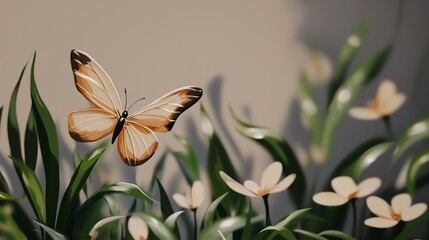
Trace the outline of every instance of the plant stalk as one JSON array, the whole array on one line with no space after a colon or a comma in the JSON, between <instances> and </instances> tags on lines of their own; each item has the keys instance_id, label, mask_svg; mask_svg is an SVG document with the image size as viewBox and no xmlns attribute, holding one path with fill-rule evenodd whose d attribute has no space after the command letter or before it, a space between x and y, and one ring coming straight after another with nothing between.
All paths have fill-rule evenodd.
<instances>
[{"instance_id":1,"label":"plant stalk","mask_svg":"<svg viewBox=\"0 0 429 240\"><path fill-rule=\"evenodd\" d=\"M356 205L356 199L352 199L351 201L352 209L352 216L353 214L352 223L352 236L356 238L357 238L356 233L357 214Z\"/></svg>"},{"instance_id":2,"label":"plant stalk","mask_svg":"<svg viewBox=\"0 0 429 240\"><path fill-rule=\"evenodd\" d=\"M269 194L267 194L263 196L264 203L266 214L266 226L271 226L270 213L269 209L268 198Z\"/></svg>"},{"instance_id":3,"label":"plant stalk","mask_svg":"<svg viewBox=\"0 0 429 240\"><path fill-rule=\"evenodd\" d=\"M384 116L382 119L384 123L388 136L393 139L394 137L391 125L391 120L389 114L388 116Z\"/></svg>"},{"instance_id":4,"label":"plant stalk","mask_svg":"<svg viewBox=\"0 0 429 240\"><path fill-rule=\"evenodd\" d=\"M197 208L193 208L195 209L191 209L193 213L194 221L194 232L193 239L196 240L197 240L197 216L196 211L197 213Z\"/></svg>"}]
</instances>

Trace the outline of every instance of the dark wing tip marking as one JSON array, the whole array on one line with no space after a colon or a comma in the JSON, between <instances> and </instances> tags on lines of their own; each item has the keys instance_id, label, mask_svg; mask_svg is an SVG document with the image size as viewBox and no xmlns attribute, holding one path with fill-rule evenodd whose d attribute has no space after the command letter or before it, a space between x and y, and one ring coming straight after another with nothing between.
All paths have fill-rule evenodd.
<instances>
[{"instance_id":1,"label":"dark wing tip marking","mask_svg":"<svg viewBox=\"0 0 429 240\"><path fill-rule=\"evenodd\" d=\"M70 57L71 65L74 77L76 87L79 92L81 92L78 85L77 86L76 72L79 71L79 67L83 65L85 65L92 61L88 55L78 50L73 49L72 51L71 49Z\"/></svg>"}]
</instances>

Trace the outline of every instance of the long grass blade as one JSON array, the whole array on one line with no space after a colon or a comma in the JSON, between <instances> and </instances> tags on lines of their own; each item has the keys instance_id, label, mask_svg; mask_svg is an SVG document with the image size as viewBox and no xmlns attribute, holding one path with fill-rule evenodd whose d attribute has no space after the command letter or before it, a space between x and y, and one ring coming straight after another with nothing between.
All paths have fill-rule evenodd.
<instances>
[{"instance_id":1,"label":"long grass blade","mask_svg":"<svg viewBox=\"0 0 429 240\"><path fill-rule=\"evenodd\" d=\"M34 53L31 70L30 80L30 90L32 102L32 110L34 113L36 121L38 138L40 142L40 148L42 156L45 175L46 189L45 206L46 204L46 225L49 227L54 228L59 194L59 184L60 180L59 175L59 152L57 134L54 122L49 112L38 91L35 79L35 73L36 53Z\"/></svg>"},{"instance_id":2,"label":"long grass blade","mask_svg":"<svg viewBox=\"0 0 429 240\"><path fill-rule=\"evenodd\" d=\"M98 161L107 148L102 147L95 150L86 158L82 160L75 171L65 192L63 196L58 214L57 225L56 229L57 229L61 232L71 231L73 228L72 226L74 221L71 215L79 210L73 208L79 205L79 194L86 182L95 165Z\"/></svg>"}]
</instances>

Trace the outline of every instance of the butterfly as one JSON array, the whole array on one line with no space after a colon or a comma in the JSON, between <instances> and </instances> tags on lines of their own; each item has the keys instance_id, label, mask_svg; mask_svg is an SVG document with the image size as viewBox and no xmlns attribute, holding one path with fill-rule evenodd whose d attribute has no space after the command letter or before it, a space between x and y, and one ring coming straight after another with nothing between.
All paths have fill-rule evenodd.
<instances>
[{"instance_id":1,"label":"butterfly","mask_svg":"<svg viewBox=\"0 0 429 240\"><path fill-rule=\"evenodd\" d=\"M70 135L74 140L82 142L90 142L98 140L112 134L112 144L117 140L117 146L119 154L124 163L131 166L136 166L144 163L153 156L158 146L158 140L154 132L166 132L171 130L180 114L197 102L202 96L203 92L201 88L193 86L179 88L164 95L145 107L132 114L127 113L132 105L143 98L136 101L127 109L127 97L125 88L125 108L123 108L117 91L112 81L108 75L98 63L86 53L78 50L71 50L71 65L74 75L75 84L78 90L86 99L91 105L91 107L79 109L69 113L68 118L68 130Z\"/></svg>"}]
</instances>

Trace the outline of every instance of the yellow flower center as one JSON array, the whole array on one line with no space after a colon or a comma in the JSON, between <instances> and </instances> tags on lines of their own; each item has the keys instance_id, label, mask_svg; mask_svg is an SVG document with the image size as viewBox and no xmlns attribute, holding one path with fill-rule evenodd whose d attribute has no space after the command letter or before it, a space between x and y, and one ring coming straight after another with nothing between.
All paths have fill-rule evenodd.
<instances>
[{"instance_id":1,"label":"yellow flower center","mask_svg":"<svg viewBox=\"0 0 429 240\"><path fill-rule=\"evenodd\" d=\"M384 117L389 115L389 114L385 112L381 112L380 106L381 108L380 98L378 97L377 96L374 100L369 103L369 106L371 110L379 114L381 116L379 117Z\"/></svg>"},{"instance_id":2,"label":"yellow flower center","mask_svg":"<svg viewBox=\"0 0 429 240\"><path fill-rule=\"evenodd\" d=\"M349 195L348 196L349 201L350 200L358 197L357 196L358 191L357 191L355 192L354 192Z\"/></svg>"},{"instance_id":3,"label":"yellow flower center","mask_svg":"<svg viewBox=\"0 0 429 240\"><path fill-rule=\"evenodd\" d=\"M401 215L396 213L392 213L391 215L393 220L398 221L398 222L402 220Z\"/></svg>"},{"instance_id":4,"label":"yellow flower center","mask_svg":"<svg viewBox=\"0 0 429 240\"><path fill-rule=\"evenodd\" d=\"M269 194L270 190L266 188L262 189L259 190L257 195L261 196L265 196L265 195Z\"/></svg>"}]
</instances>

